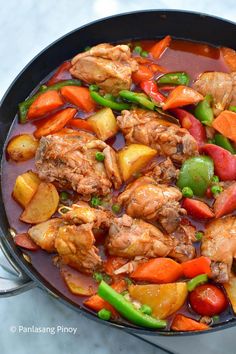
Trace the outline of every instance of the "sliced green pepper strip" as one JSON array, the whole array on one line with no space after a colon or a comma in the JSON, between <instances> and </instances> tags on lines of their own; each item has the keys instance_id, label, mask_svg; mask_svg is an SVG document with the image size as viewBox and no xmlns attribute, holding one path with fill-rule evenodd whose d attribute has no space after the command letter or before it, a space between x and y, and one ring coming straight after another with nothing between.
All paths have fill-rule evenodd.
<instances>
[{"instance_id":1,"label":"sliced green pepper strip","mask_svg":"<svg viewBox=\"0 0 236 354\"><path fill-rule=\"evenodd\" d=\"M193 291L196 287L205 283L208 281L208 276L205 274L201 274L193 278L187 282L187 288L189 292Z\"/></svg>"},{"instance_id":2,"label":"sliced green pepper strip","mask_svg":"<svg viewBox=\"0 0 236 354\"><path fill-rule=\"evenodd\" d=\"M179 85L183 85L187 86L189 83L190 79L188 74L184 72L175 72L173 73L169 73L165 74L158 79L157 82L158 84L163 85L161 84Z\"/></svg>"},{"instance_id":3,"label":"sliced green pepper strip","mask_svg":"<svg viewBox=\"0 0 236 354\"><path fill-rule=\"evenodd\" d=\"M128 90L123 90L119 92L119 95L124 99L133 103L139 104L144 107L150 110L154 110L156 106L153 102L149 100L145 94L133 92Z\"/></svg>"},{"instance_id":4,"label":"sliced green pepper strip","mask_svg":"<svg viewBox=\"0 0 236 354\"><path fill-rule=\"evenodd\" d=\"M209 126L211 126L214 119L214 116L213 111L211 107L211 104L213 99L211 95L207 95L206 94L205 99L198 103L194 111L194 114L197 119L203 124Z\"/></svg>"},{"instance_id":5,"label":"sliced green pepper strip","mask_svg":"<svg viewBox=\"0 0 236 354\"><path fill-rule=\"evenodd\" d=\"M123 110L130 109L130 105L126 103L119 103L107 98L105 98L98 93L99 92L94 91L90 91L90 94L93 100L102 106L108 107L117 111L121 111Z\"/></svg>"},{"instance_id":6,"label":"sliced green pepper strip","mask_svg":"<svg viewBox=\"0 0 236 354\"><path fill-rule=\"evenodd\" d=\"M215 144L229 151L233 154L235 154L235 152L236 152L234 148L230 142L229 139L222 135L218 133L216 135L215 133L214 140Z\"/></svg>"},{"instance_id":7,"label":"sliced green pepper strip","mask_svg":"<svg viewBox=\"0 0 236 354\"><path fill-rule=\"evenodd\" d=\"M236 106L231 106L227 109L234 112L236 112Z\"/></svg>"},{"instance_id":8,"label":"sliced green pepper strip","mask_svg":"<svg viewBox=\"0 0 236 354\"><path fill-rule=\"evenodd\" d=\"M147 315L136 309L134 307L131 302L127 301L124 297L103 281L102 280L98 288L98 295L113 306L122 316L134 324L140 326L154 329L159 328L165 328L168 323L164 320L159 320Z\"/></svg>"},{"instance_id":9,"label":"sliced green pepper strip","mask_svg":"<svg viewBox=\"0 0 236 354\"><path fill-rule=\"evenodd\" d=\"M205 193L208 187L211 183L212 178L214 174L214 165L213 160L207 156L203 156L199 155L201 156L196 156L188 159L184 162L180 170L179 179L178 177L177 185L181 190L185 187L189 187L193 191L194 195L199 196L204 196Z\"/></svg>"},{"instance_id":10,"label":"sliced green pepper strip","mask_svg":"<svg viewBox=\"0 0 236 354\"><path fill-rule=\"evenodd\" d=\"M81 81L72 79L70 80L61 81L53 85L47 87L46 85L42 85L39 89L39 92L31 97L27 99L19 104L19 113L20 123L24 124L27 120L27 113L29 108L34 101L43 93L53 90L58 90L63 87L66 86L81 86Z\"/></svg>"}]
</instances>

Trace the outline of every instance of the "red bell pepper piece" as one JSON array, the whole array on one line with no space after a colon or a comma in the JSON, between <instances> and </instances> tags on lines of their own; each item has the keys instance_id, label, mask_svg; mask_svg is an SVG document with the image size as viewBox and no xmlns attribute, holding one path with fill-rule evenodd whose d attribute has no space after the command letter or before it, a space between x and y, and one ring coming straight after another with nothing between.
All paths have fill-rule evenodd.
<instances>
[{"instance_id":1,"label":"red bell pepper piece","mask_svg":"<svg viewBox=\"0 0 236 354\"><path fill-rule=\"evenodd\" d=\"M206 132L204 127L199 120L195 118L192 114L183 109L177 108L171 110L171 111L180 122L182 127L188 130L190 134L194 137L198 144L200 146L204 145L206 141Z\"/></svg>"},{"instance_id":2,"label":"red bell pepper piece","mask_svg":"<svg viewBox=\"0 0 236 354\"><path fill-rule=\"evenodd\" d=\"M211 269L210 267L211 261L208 257L202 256L198 258L197 258L184 262L181 264L184 276L187 278L193 278L198 275L203 274L211 275Z\"/></svg>"},{"instance_id":3,"label":"red bell pepper piece","mask_svg":"<svg viewBox=\"0 0 236 354\"><path fill-rule=\"evenodd\" d=\"M230 152L216 145L212 144L207 144L201 148L201 152L202 152L208 155L212 158L214 162L215 174L219 176L219 178L223 181L231 180L235 180L236 178L236 156L231 154Z\"/></svg>"},{"instance_id":4,"label":"red bell pepper piece","mask_svg":"<svg viewBox=\"0 0 236 354\"><path fill-rule=\"evenodd\" d=\"M230 186L220 193L216 200L214 204L215 217L218 218L224 215L228 214L232 212L236 209L236 182Z\"/></svg>"},{"instance_id":5,"label":"red bell pepper piece","mask_svg":"<svg viewBox=\"0 0 236 354\"><path fill-rule=\"evenodd\" d=\"M148 81L142 81L140 84L140 86L145 93L155 102L157 103L164 102L165 100L165 96L161 94L158 90L157 84L152 81L146 80Z\"/></svg>"},{"instance_id":6,"label":"red bell pepper piece","mask_svg":"<svg viewBox=\"0 0 236 354\"><path fill-rule=\"evenodd\" d=\"M54 74L49 80L47 83L47 86L51 86L60 81L67 80L72 78L72 76L69 71L69 70L71 67L72 66L70 61L66 61L58 68Z\"/></svg>"},{"instance_id":7,"label":"red bell pepper piece","mask_svg":"<svg viewBox=\"0 0 236 354\"><path fill-rule=\"evenodd\" d=\"M208 205L201 201L193 199L185 198L182 205L187 211L187 213L195 218L200 219L206 219L214 217L214 213L211 210Z\"/></svg>"}]
</instances>

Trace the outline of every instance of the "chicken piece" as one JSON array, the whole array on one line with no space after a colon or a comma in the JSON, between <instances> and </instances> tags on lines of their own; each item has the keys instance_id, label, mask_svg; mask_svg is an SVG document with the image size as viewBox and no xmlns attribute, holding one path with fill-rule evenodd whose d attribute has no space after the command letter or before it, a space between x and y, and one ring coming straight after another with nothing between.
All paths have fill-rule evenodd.
<instances>
[{"instance_id":1,"label":"chicken piece","mask_svg":"<svg viewBox=\"0 0 236 354\"><path fill-rule=\"evenodd\" d=\"M169 253L169 257L173 258L176 260L181 263L189 260L195 257L195 248L193 244L194 241L196 241L195 234L195 228L191 225L182 225L180 224L177 229L171 235L171 236L174 240L174 246L171 252Z\"/></svg>"},{"instance_id":2,"label":"chicken piece","mask_svg":"<svg viewBox=\"0 0 236 354\"><path fill-rule=\"evenodd\" d=\"M221 47L223 48L220 48L221 54L222 54L225 61L227 65L231 72L232 71L236 71L236 51L230 48L225 47Z\"/></svg>"},{"instance_id":3,"label":"chicken piece","mask_svg":"<svg viewBox=\"0 0 236 354\"><path fill-rule=\"evenodd\" d=\"M181 128L173 124L162 125L164 124L159 119L158 113L139 109L129 111L127 110L122 111L122 115L117 117L117 122L119 127L123 133L128 144L133 143L138 143L146 145L157 150L160 155L163 155L171 158L174 162L181 163L189 157L198 154L198 147L195 140L186 129Z\"/></svg>"},{"instance_id":4,"label":"chicken piece","mask_svg":"<svg viewBox=\"0 0 236 354\"><path fill-rule=\"evenodd\" d=\"M154 160L146 170L145 168L145 175L148 176L152 177L157 183L168 184L175 182L177 179L179 174L179 170L175 168L175 167L170 158L168 158L160 162L155 161Z\"/></svg>"},{"instance_id":5,"label":"chicken piece","mask_svg":"<svg viewBox=\"0 0 236 354\"><path fill-rule=\"evenodd\" d=\"M110 255L114 255L123 257L128 258L135 258L136 256L153 257L163 257L168 255L172 248L172 240L167 236L162 233L159 229L152 225L140 219L133 219L125 214L120 218L114 218L110 227L109 231L109 235L106 242L106 246Z\"/></svg>"},{"instance_id":6,"label":"chicken piece","mask_svg":"<svg viewBox=\"0 0 236 354\"><path fill-rule=\"evenodd\" d=\"M113 173L113 181L116 188L119 188L121 184L121 179L117 165L116 159L109 157L116 153L102 141L96 139L93 135L83 132L74 134L50 135L41 138L36 154L35 164L40 179L49 182L56 182L62 187L72 188L87 199L93 194L106 195L111 191L112 184L108 177ZM100 162L95 159L95 155L98 150L103 151L104 149L106 154L104 163Z\"/></svg>"},{"instance_id":7,"label":"chicken piece","mask_svg":"<svg viewBox=\"0 0 236 354\"><path fill-rule=\"evenodd\" d=\"M202 255L209 257L213 261L212 268L212 276L216 276L217 281L228 282L233 260L236 256L236 216L228 216L228 217L217 219L209 223L206 228L202 241L201 250Z\"/></svg>"},{"instance_id":8,"label":"chicken piece","mask_svg":"<svg viewBox=\"0 0 236 354\"><path fill-rule=\"evenodd\" d=\"M56 250L54 245L57 234L60 227L63 223L64 222L60 219L58 218L54 218L47 221L38 224L32 227L27 231L29 235L35 243L43 249L48 252L55 252Z\"/></svg>"},{"instance_id":9,"label":"chicken piece","mask_svg":"<svg viewBox=\"0 0 236 354\"><path fill-rule=\"evenodd\" d=\"M89 206L89 204L81 201L76 204L73 204L69 209L69 207L66 209L70 210L62 215L62 219L66 222L72 224L84 224L91 223L93 224L93 228L100 228L98 227L108 228L110 225L112 217L112 213L111 212L93 208Z\"/></svg>"},{"instance_id":10,"label":"chicken piece","mask_svg":"<svg viewBox=\"0 0 236 354\"><path fill-rule=\"evenodd\" d=\"M181 226L175 234L169 235L163 233L156 227L140 219L134 219L125 214L120 218L114 218L109 230L109 235L106 241L106 246L110 255L120 256L138 261L139 257L151 258L154 257L171 257L180 262L186 261L194 257L195 250L192 244L193 227L189 226L185 228Z\"/></svg>"},{"instance_id":11,"label":"chicken piece","mask_svg":"<svg viewBox=\"0 0 236 354\"><path fill-rule=\"evenodd\" d=\"M73 58L71 62L73 67L70 70L71 74L75 77L82 80L87 83L92 84L96 84L105 91L118 96L119 91L123 89L129 89L131 85L131 78L132 72L138 70L138 65L135 60L131 58L131 54L129 46L125 45L118 45L114 46L110 44L104 43L93 47L86 52L80 53Z\"/></svg>"},{"instance_id":12,"label":"chicken piece","mask_svg":"<svg viewBox=\"0 0 236 354\"><path fill-rule=\"evenodd\" d=\"M149 221L158 221L167 232L170 233L174 231L178 226L182 215L186 213L185 209L181 208L178 201L182 198L182 193L177 188L170 186L158 184L155 183L154 179L146 176L138 178L135 182L128 185L124 192L119 195L118 199L118 203L125 206L127 215L137 218L142 218Z\"/></svg>"},{"instance_id":13,"label":"chicken piece","mask_svg":"<svg viewBox=\"0 0 236 354\"><path fill-rule=\"evenodd\" d=\"M201 74L199 78L194 82L193 88L203 95L211 94L213 97L213 111L215 116L219 115L222 111L226 109L231 105L236 104L236 72L229 73L219 72L206 72Z\"/></svg>"},{"instance_id":14,"label":"chicken piece","mask_svg":"<svg viewBox=\"0 0 236 354\"><path fill-rule=\"evenodd\" d=\"M92 230L93 224L89 222L88 224L78 225L64 225L59 228L59 231L55 240L55 247L59 255L62 262L84 273L90 274L101 267L102 261L99 255L99 250L94 246L95 240Z\"/></svg>"}]
</instances>

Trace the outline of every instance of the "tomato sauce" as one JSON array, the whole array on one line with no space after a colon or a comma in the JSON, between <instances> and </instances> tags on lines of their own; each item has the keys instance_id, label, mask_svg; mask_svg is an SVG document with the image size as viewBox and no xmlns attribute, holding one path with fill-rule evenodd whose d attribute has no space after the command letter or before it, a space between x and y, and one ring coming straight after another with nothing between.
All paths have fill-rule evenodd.
<instances>
[{"instance_id":1,"label":"tomato sauce","mask_svg":"<svg viewBox=\"0 0 236 354\"><path fill-rule=\"evenodd\" d=\"M173 40L170 47L164 53L158 63L170 71L186 71L190 76L192 80L196 79L199 74L205 71L218 71L229 72L220 54L219 49L205 44L200 44L188 41L178 40ZM22 210L21 206L12 198L12 193L15 181L18 175L30 170L35 170L34 159L18 163L9 160L3 155L2 185L3 199L10 227L18 233L27 232L29 226L19 220ZM59 268L54 265L53 259L54 255L41 250L35 252L23 250L23 252L29 256L32 264L40 275L67 298L75 304L83 307L83 302L85 297L73 295L66 286L60 272ZM35 124L29 123L24 125L18 124L18 117L16 116L10 132L10 138L19 134L26 133L32 133L35 129ZM108 143L116 150L121 149L125 143L122 134L118 133L115 137L108 140ZM231 319L233 316L229 306L221 316L219 323ZM181 310L181 312L191 313L191 315L197 319L200 317L193 313L186 303ZM147 51L155 41L141 41L141 46ZM204 230L204 223L191 220L191 223L199 230ZM98 246L103 251L100 237L99 236ZM199 245L196 243L197 252L199 253ZM127 321L120 319L121 323ZM88 284L91 280L88 276Z\"/></svg>"}]
</instances>

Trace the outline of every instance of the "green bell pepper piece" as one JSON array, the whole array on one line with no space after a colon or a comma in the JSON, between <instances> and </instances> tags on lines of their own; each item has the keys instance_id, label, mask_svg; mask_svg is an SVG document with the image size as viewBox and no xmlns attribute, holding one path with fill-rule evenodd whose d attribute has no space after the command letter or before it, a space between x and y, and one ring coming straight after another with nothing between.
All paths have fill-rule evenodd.
<instances>
[{"instance_id":1,"label":"green bell pepper piece","mask_svg":"<svg viewBox=\"0 0 236 354\"><path fill-rule=\"evenodd\" d=\"M53 90L58 90L65 86L81 86L81 82L82 81L70 79L72 80L67 80L61 81L53 85L49 86L43 85L39 88L39 92L31 97L27 99L19 104L19 115L20 123L24 124L27 120L27 116L28 110L29 108L36 99L37 98L43 93Z\"/></svg>"},{"instance_id":2,"label":"green bell pepper piece","mask_svg":"<svg viewBox=\"0 0 236 354\"><path fill-rule=\"evenodd\" d=\"M148 99L148 98L145 94L141 93L138 93L126 90L123 90L119 92L119 95L124 99L125 99L130 102L138 104L150 110L154 110L156 106L152 101Z\"/></svg>"},{"instance_id":3,"label":"green bell pepper piece","mask_svg":"<svg viewBox=\"0 0 236 354\"><path fill-rule=\"evenodd\" d=\"M221 134L217 133L216 135L215 133L214 140L215 144L229 151L233 154L235 154L235 150L231 143L230 143L229 139L224 136Z\"/></svg>"},{"instance_id":4,"label":"green bell pepper piece","mask_svg":"<svg viewBox=\"0 0 236 354\"><path fill-rule=\"evenodd\" d=\"M157 83L161 85L165 84L170 85L183 85L187 86L189 83L190 79L188 74L184 72L175 72L173 73L169 73L165 74L158 79L157 82Z\"/></svg>"},{"instance_id":5,"label":"green bell pepper piece","mask_svg":"<svg viewBox=\"0 0 236 354\"><path fill-rule=\"evenodd\" d=\"M186 160L182 165L177 183L177 185L181 190L185 187L190 187L196 196L204 196L205 193L208 187L211 183L211 180L214 174L214 165L213 161L210 157L206 156L195 156L197 157L192 157Z\"/></svg>"},{"instance_id":6,"label":"green bell pepper piece","mask_svg":"<svg viewBox=\"0 0 236 354\"><path fill-rule=\"evenodd\" d=\"M102 280L98 288L98 295L110 304L125 318L134 324L140 326L153 329L164 328L166 327L167 323L165 320L159 320L152 317L148 315L143 313L135 308L131 302L127 301L124 297Z\"/></svg>"},{"instance_id":7,"label":"green bell pepper piece","mask_svg":"<svg viewBox=\"0 0 236 354\"><path fill-rule=\"evenodd\" d=\"M101 96L98 92L92 90L91 92L90 90L90 94L93 100L102 106L108 107L117 111L121 111L123 110L130 109L130 105L126 103L120 102L122 103L117 102L112 99L108 98L111 96L105 97Z\"/></svg>"},{"instance_id":8,"label":"green bell pepper piece","mask_svg":"<svg viewBox=\"0 0 236 354\"><path fill-rule=\"evenodd\" d=\"M200 101L197 105L194 111L194 114L197 119L203 124L209 126L211 126L214 119L214 116L213 111L211 107L211 104L213 99L211 95L206 95L204 100Z\"/></svg>"}]
</instances>

